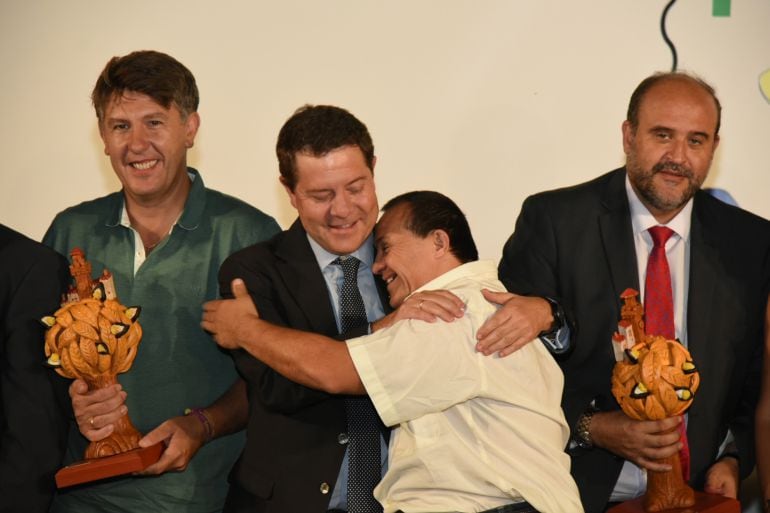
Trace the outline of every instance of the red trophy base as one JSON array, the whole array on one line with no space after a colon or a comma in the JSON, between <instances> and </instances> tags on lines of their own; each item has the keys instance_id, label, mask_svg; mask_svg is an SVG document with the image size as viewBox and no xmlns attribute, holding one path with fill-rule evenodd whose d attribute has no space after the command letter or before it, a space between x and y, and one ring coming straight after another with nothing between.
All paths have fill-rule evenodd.
<instances>
[{"instance_id":1,"label":"red trophy base","mask_svg":"<svg viewBox=\"0 0 770 513\"><path fill-rule=\"evenodd\" d=\"M718 495L704 493L695 491L695 505L688 507L667 509L658 513L741 513L741 509L739 501ZM628 501L607 510L607 513L646 513L642 504L643 496L634 500Z\"/></svg>"},{"instance_id":2,"label":"red trophy base","mask_svg":"<svg viewBox=\"0 0 770 513\"><path fill-rule=\"evenodd\" d=\"M110 456L81 461L65 467L58 471L55 476L56 486L60 488L126 474L143 470L158 460L163 450L163 443L161 442L149 447L136 449Z\"/></svg>"}]
</instances>

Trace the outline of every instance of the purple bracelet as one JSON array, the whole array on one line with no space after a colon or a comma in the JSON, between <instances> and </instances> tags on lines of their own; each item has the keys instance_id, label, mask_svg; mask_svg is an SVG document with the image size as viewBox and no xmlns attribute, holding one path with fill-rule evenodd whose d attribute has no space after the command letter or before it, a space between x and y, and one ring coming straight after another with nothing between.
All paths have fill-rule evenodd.
<instances>
[{"instance_id":1,"label":"purple bracelet","mask_svg":"<svg viewBox=\"0 0 770 513\"><path fill-rule=\"evenodd\" d=\"M214 435L213 428L208 418L204 412L204 409L200 408L187 408L184 412L185 416L192 414L194 414L203 425L205 429L206 433L206 438L205 442L208 442L212 440Z\"/></svg>"}]
</instances>

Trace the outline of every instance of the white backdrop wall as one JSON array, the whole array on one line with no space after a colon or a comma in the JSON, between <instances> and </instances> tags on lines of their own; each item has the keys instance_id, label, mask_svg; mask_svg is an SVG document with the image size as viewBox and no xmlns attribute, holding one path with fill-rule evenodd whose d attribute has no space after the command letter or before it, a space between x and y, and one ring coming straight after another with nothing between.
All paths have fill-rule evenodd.
<instances>
[{"instance_id":1,"label":"white backdrop wall","mask_svg":"<svg viewBox=\"0 0 770 513\"><path fill-rule=\"evenodd\" d=\"M241 198L275 216L284 228L295 218L279 182L274 147L278 129L295 108L306 103L329 103L347 107L370 127L379 160L375 172L381 202L405 190L436 189L455 199L470 219L482 257L497 259L525 197L541 190L574 184L619 166L623 161L620 127L631 91L649 72L671 69L671 55L658 30L666 0L596 0L589 2L545 0L333 0L319 1L79 0L0 0L0 149L4 162L0 171L0 222L40 239L56 211L120 188L103 152L88 94L108 58L142 48L169 52L192 70L200 86L202 127L188 162L201 171L208 185ZM728 189L743 207L770 218L767 192L770 188L770 105L760 92L759 75L770 67L770 0L734 0L730 17L713 17L711 0L678 0L668 16L668 31L679 52L679 68L695 71L715 85L724 105L722 141L707 185Z\"/></svg>"}]
</instances>

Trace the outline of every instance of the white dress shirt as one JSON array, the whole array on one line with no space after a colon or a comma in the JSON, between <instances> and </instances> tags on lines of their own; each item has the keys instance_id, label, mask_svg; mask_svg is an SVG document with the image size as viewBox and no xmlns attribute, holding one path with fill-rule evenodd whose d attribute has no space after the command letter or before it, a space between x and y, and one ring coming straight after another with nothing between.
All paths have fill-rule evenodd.
<instances>
[{"instance_id":1,"label":"white dress shirt","mask_svg":"<svg viewBox=\"0 0 770 513\"><path fill-rule=\"evenodd\" d=\"M689 278L690 246L690 234L692 207L692 198L685 206L666 226L675 233L666 242L666 255L670 269L674 308L675 336L687 348L687 329L686 318ZM645 298L646 268L649 255L653 247L653 241L647 229L660 224L641 202L632 188L628 176L626 176L626 191L628 198L635 246L641 297ZM617 482L610 497L610 501L624 501L638 497L646 491L647 480L645 471L630 461L625 461Z\"/></svg>"},{"instance_id":2,"label":"white dress shirt","mask_svg":"<svg viewBox=\"0 0 770 513\"><path fill-rule=\"evenodd\" d=\"M578 513L583 511L576 486L569 472L570 461L564 450L570 432L560 406L564 376L547 349L538 341L532 342L508 357L486 356L475 351L477 330L498 308L482 298L481 287L504 292L494 262L480 261L461 265L426 284L418 290L444 289L453 292L466 303L465 316L452 322L399 321L390 327L347 342L355 367L384 424L394 426L389 449L389 470L375 490L375 496L383 505L385 513L398 511L449 511L476 512L526 500L540 511L552 513Z\"/></svg>"}]
</instances>

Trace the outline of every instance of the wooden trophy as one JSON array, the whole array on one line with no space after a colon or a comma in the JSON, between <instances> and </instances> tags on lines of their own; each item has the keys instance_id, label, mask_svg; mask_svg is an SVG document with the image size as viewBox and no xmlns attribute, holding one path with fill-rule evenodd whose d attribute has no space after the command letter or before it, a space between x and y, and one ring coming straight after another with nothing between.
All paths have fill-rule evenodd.
<instances>
[{"instance_id":1,"label":"wooden trophy","mask_svg":"<svg viewBox=\"0 0 770 513\"><path fill-rule=\"evenodd\" d=\"M76 248L71 252L72 262L70 270L76 285L70 288L61 307L54 315L41 319L48 328L45 338L45 353L48 364L59 374L67 378L85 380L90 390L107 387L117 382L117 375L127 371L132 365L142 334L141 326L136 321L140 312L140 307L124 307L117 299L111 274L105 269L99 279L91 280L91 266L81 249ZM59 488L142 470L159 459L162 449L162 443L143 449L137 446L141 436L126 414L116 422L114 431L105 439L90 443L85 452L84 460L59 470L54 478Z\"/></svg>"},{"instance_id":2,"label":"wooden trophy","mask_svg":"<svg viewBox=\"0 0 770 513\"><path fill-rule=\"evenodd\" d=\"M612 393L627 416L637 420L659 420L684 413L691 404L700 382L699 374L689 352L678 341L644 334L643 307L637 300L638 292L628 288L621 296L624 301L621 311L619 330L612 339L617 362L612 375ZM670 471L662 472L647 471L647 491L641 498L623 503L610 509L607 513L649 513L653 512L688 513L740 513L739 501L716 495L696 492L684 481L679 453L662 460L672 466Z\"/></svg>"}]
</instances>

